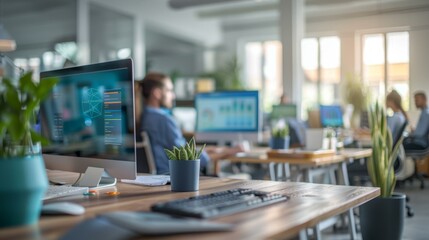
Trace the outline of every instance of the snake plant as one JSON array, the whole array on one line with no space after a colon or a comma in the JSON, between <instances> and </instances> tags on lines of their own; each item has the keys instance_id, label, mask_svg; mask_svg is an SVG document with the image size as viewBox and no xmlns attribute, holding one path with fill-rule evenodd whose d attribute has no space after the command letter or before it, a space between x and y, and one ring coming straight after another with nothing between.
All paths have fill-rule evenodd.
<instances>
[{"instance_id":1,"label":"snake plant","mask_svg":"<svg viewBox=\"0 0 429 240\"><path fill-rule=\"evenodd\" d=\"M166 149L164 149L166 153L168 158L171 160L196 160L200 158L201 154L204 149L206 145L204 143L204 146L198 150L197 151L195 140L193 137L190 141L183 146L179 147L174 146L172 150Z\"/></svg>"},{"instance_id":2,"label":"snake plant","mask_svg":"<svg viewBox=\"0 0 429 240\"><path fill-rule=\"evenodd\" d=\"M373 186L380 188L381 193L380 197L390 197L392 194L395 187L396 181L394 170L394 163L397 158L399 149L403 141L403 137L393 146L392 134L387 125L386 110L377 103L376 103L375 107L369 109L369 119L371 131L372 147L372 156L367 163L368 172Z\"/></svg>"}]
</instances>

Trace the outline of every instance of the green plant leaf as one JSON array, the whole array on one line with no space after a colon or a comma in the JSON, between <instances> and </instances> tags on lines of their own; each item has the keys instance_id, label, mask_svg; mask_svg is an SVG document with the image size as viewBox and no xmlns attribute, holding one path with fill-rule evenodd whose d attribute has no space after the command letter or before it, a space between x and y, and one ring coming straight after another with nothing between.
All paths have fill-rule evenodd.
<instances>
[{"instance_id":1,"label":"green plant leaf","mask_svg":"<svg viewBox=\"0 0 429 240\"><path fill-rule=\"evenodd\" d=\"M32 94L32 95L36 94L37 88L35 83L33 82L32 77L33 72L27 72L27 73L23 75L20 79L20 88L22 92L27 92Z\"/></svg>"},{"instance_id":2,"label":"green plant leaf","mask_svg":"<svg viewBox=\"0 0 429 240\"><path fill-rule=\"evenodd\" d=\"M188 158L188 154L187 151L185 147L182 147L180 150L179 159L182 160L191 160Z\"/></svg>"},{"instance_id":3,"label":"green plant leaf","mask_svg":"<svg viewBox=\"0 0 429 240\"><path fill-rule=\"evenodd\" d=\"M177 160L180 160L180 149L176 147L173 147L173 150Z\"/></svg>"},{"instance_id":4,"label":"green plant leaf","mask_svg":"<svg viewBox=\"0 0 429 240\"><path fill-rule=\"evenodd\" d=\"M8 129L8 133L9 133L12 140L12 141L17 142L21 140L24 135L25 129L24 131L23 124L20 120L19 116L15 115L11 115L11 121L9 122Z\"/></svg>"},{"instance_id":5,"label":"green plant leaf","mask_svg":"<svg viewBox=\"0 0 429 240\"><path fill-rule=\"evenodd\" d=\"M42 80L37 87L36 92L36 96L41 100L45 99L49 94L54 86L57 84L58 80L57 78L46 78Z\"/></svg>"},{"instance_id":6,"label":"green plant leaf","mask_svg":"<svg viewBox=\"0 0 429 240\"><path fill-rule=\"evenodd\" d=\"M167 157L171 160L178 160L174 152L168 149L164 149L165 153L166 151Z\"/></svg>"},{"instance_id":7,"label":"green plant leaf","mask_svg":"<svg viewBox=\"0 0 429 240\"><path fill-rule=\"evenodd\" d=\"M203 147L200 148L196 156L196 159L200 159L200 157L203 151L206 146L206 144L204 144Z\"/></svg>"},{"instance_id":8,"label":"green plant leaf","mask_svg":"<svg viewBox=\"0 0 429 240\"><path fill-rule=\"evenodd\" d=\"M11 106L13 109L13 110L17 111L21 110L21 102L19 98L18 92L15 86L14 86L6 79L3 80L6 86L6 90L5 95L7 104Z\"/></svg>"},{"instance_id":9,"label":"green plant leaf","mask_svg":"<svg viewBox=\"0 0 429 240\"><path fill-rule=\"evenodd\" d=\"M32 140L34 144L35 143L39 142L43 145L41 146L45 146L49 144L49 141L45 138L33 130L31 129L30 131Z\"/></svg>"}]
</instances>

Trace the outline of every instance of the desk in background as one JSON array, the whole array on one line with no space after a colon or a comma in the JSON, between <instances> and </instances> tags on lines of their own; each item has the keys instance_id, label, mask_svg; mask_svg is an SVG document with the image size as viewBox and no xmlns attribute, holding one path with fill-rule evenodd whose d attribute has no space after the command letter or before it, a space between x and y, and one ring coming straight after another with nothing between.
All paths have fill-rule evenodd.
<instances>
[{"instance_id":1,"label":"desk in background","mask_svg":"<svg viewBox=\"0 0 429 240\"><path fill-rule=\"evenodd\" d=\"M141 236L141 239L248 239L280 239L291 238L304 229L314 226L319 222L358 206L380 195L379 188L341 186L301 183L227 179L202 177L200 183L200 191L196 192L176 193L170 191L170 186L150 187L120 183L114 188L122 193L118 196L110 197L102 193L113 189L100 190L100 194L92 197L72 196L66 198L49 200L49 202L62 201L71 201L83 205L87 210L84 216L58 216L42 217L38 225L11 229L0 229L0 237L7 239L57 239L68 231L76 224L84 220L105 212L126 210L137 211L148 211L151 205L159 202L182 198L242 187L284 194L290 197L290 201L241 213L214 219L216 221L236 224L235 229L231 232L186 234L158 237ZM55 172L49 174L52 180L64 180L64 172Z\"/></svg>"},{"instance_id":2,"label":"desk in background","mask_svg":"<svg viewBox=\"0 0 429 240\"><path fill-rule=\"evenodd\" d=\"M322 157L310 158L270 157L266 154L256 154L261 152L259 149L254 156L251 152L249 157L236 157L228 159L229 161L234 162L246 163L267 164L269 165L271 181L280 180L280 171L276 171L276 165L277 166L284 167L285 180L301 181L300 177L304 176L304 181L312 183L314 182L314 176L323 173L328 173L330 181L333 185L339 183L348 186L350 186L347 168L347 163L356 159L360 159L370 157L372 153L372 149L347 149L339 151L336 155ZM349 220L350 239L356 239L356 231L354 222L354 215L352 209L348 209L347 216ZM296 179L291 179L290 169L290 165L296 166L299 174L297 175ZM333 171L338 170L338 182ZM317 234L320 234L320 229L316 228ZM282 170L281 168L277 170Z\"/></svg>"}]
</instances>

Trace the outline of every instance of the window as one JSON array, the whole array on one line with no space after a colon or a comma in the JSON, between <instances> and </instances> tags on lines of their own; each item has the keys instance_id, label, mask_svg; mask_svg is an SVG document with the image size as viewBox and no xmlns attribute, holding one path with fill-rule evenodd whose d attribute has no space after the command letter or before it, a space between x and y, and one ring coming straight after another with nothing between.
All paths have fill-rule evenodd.
<instances>
[{"instance_id":1,"label":"window","mask_svg":"<svg viewBox=\"0 0 429 240\"><path fill-rule=\"evenodd\" d=\"M369 89L371 102L376 101L384 102L386 93L394 89L398 91L402 96L404 109L408 110L410 104L409 95L409 36L408 32L392 32L388 33L368 34L363 35L363 66L362 70L363 80Z\"/></svg>"},{"instance_id":2,"label":"window","mask_svg":"<svg viewBox=\"0 0 429 240\"><path fill-rule=\"evenodd\" d=\"M301 45L301 62L305 77L302 90L302 112L301 114L304 119L307 118L307 110L312 108L320 104L332 104L339 101L340 69L340 62L341 58L340 53L340 39L336 36L326 36L328 37L312 38L307 38L302 40Z\"/></svg>"},{"instance_id":3,"label":"window","mask_svg":"<svg viewBox=\"0 0 429 240\"><path fill-rule=\"evenodd\" d=\"M263 103L263 109L266 111L271 111L272 105L278 103L281 95L283 94L282 71L282 47L280 41L265 41L263 42L248 42L245 46L245 58L244 67L246 84L247 88L252 89L260 90L262 95Z\"/></svg>"}]
</instances>

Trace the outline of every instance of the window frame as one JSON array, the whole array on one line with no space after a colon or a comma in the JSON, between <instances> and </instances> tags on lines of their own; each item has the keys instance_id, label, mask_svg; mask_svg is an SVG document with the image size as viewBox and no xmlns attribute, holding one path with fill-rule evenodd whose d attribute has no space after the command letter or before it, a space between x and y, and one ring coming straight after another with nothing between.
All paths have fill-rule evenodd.
<instances>
[{"instance_id":1,"label":"window frame","mask_svg":"<svg viewBox=\"0 0 429 240\"><path fill-rule=\"evenodd\" d=\"M389 73L388 52L388 42L387 35L391 33L407 32L410 40L410 34L411 31L409 27L396 27L398 28L377 29L362 31L356 31L356 35L359 40L358 41L359 45L357 49L359 50L359 54L356 55L359 56L359 67L358 71L362 77L361 79L365 84L364 74L364 70L365 66L364 61L364 38L366 35L381 34L383 37L384 57L383 55L384 61L383 73L384 77L383 81L384 85L384 98L387 94L389 85L388 86L389 80L389 76L388 71ZM408 109L410 109L411 101L408 101L408 106L404 106ZM408 77L408 85L410 82L410 71ZM410 48L410 41L408 43L408 48ZM410 58L408 64L410 67ZM408 94L410 97L410 93ZM410 56L410 51L409 54ZM410 91L410 87L409 90Z\"/></svg>"}]
</instances>

